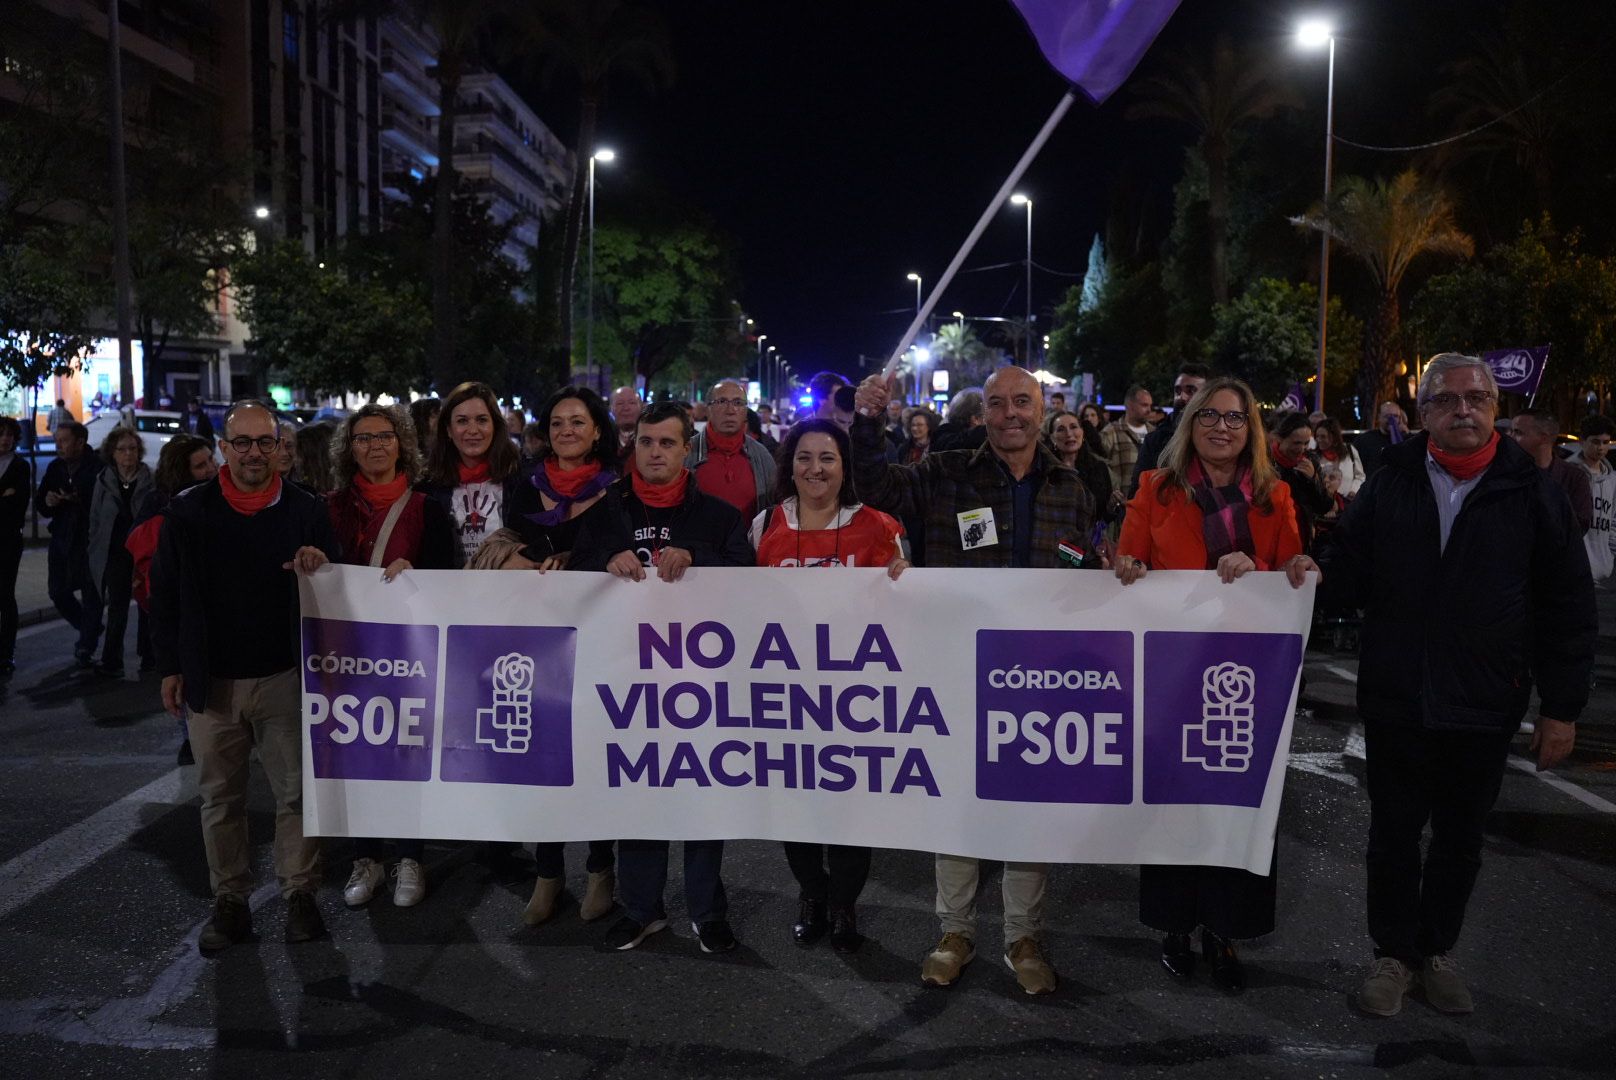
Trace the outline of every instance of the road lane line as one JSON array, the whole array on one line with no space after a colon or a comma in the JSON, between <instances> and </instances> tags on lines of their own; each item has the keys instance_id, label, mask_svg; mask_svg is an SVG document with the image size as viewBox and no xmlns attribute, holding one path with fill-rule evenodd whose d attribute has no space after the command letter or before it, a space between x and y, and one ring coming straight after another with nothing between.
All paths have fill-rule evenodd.
<instances>
[{"instance_id":1,"label":"road lane line","mask_svg":"<svg viewBox=\"0 0 1616 1080\"><path fill-rule=\"evenodd\" d=\"M1589 807L1607 813L1616 813L1616 804L1609 801L1551 772L1538 771L1535 762L1517 755L1511 755L1508 760L1509 764L1521 771L1534 776L1545 783Z\"/></svg>"},{"instance_id":2,"label":"road lane line","mask_svg":"<svg viewBox=\"0 0 1616 1080\"><path fill-rule=\"evenodd\" d=\"M1344 679L1349 682L1356 684L1358 680L1356 673L1339 665L1331 664L1318 665L1324 670Z\"/></svg>"},{"instance_id":3,"label":"road lane line","mask_svg":"<svg viewBox=\"0 0 1616 1080\"><path fill-rule=\"evenodd\" d=\"M167 810L184 804L197 794L193 769L176 768L0 865L0 920L118 847L153 820L150 809L155 805Z\"/></svg>"}]
</instances>

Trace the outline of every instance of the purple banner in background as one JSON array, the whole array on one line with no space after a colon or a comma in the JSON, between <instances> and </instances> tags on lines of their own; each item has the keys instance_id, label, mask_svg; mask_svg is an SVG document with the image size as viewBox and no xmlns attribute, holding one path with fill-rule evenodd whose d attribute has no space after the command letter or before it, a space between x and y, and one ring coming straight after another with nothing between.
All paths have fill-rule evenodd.
<instances>
[{"instance_id":1,"label":"purple banner in background","mask_svg":"<svg viewBox=\"0 0 1616 1080\"><path fill-rule=\"evenodd\" d=\"M1536 391L1545 369L1550 349L1549 345L1540 347L1497 350L1483 353L1481 358L1492 370L1500 390L1530 396Z\"/></svg>"},{"instance_id":2,"label":"purple banner in background","mask_svg":"<svg viewBox=\"0 0 1616 1080\"><path fill-rule=\"evenodd\" d=\"M443 747L440 777L443 781L567 787L573 783L572 701L577 629L570 627L492 626L452 626L448 628L447 667L456 676L446 687L443 720Z\"/></svg>"},{"instance_id":3,"label":"purple banner in background","mask_svg":"<svg viewBox=\"0 0 1616 1080\"><path fill-rule=\"evenodd\" d=\"M1013 0L1050 65L1081 89L1096 103L1103 102L1125 82L1178 6L1179 0Z\"/></svg>"},{"instance_id":4,"label":"purple banner in background","mask_svg":"<svg viewBox=\"0 0 1616 1080\"><path fill-rule=\"evenodd\" d=\"M1145 633L1144 656L1145 682L1143 799L1152 804L1217 804L1257 807L1261 804L1301 663L1302 639L1299 635L1248 633L1208 633L1153 631Z\"/></svg>"},{"instance_id":5,"label":"purple banner in background","mask_svg":"<svg viewBox=\"0 0 1616 1080\"><path fill-rule=\"evenodd\" d=\"M304 719L309 728L313 771L316 778L413 781L430 780L433 752L433 719L437 689L438 629L430 625L399 625L307 618L303 620Z\"/></svg>"}]
</instances>

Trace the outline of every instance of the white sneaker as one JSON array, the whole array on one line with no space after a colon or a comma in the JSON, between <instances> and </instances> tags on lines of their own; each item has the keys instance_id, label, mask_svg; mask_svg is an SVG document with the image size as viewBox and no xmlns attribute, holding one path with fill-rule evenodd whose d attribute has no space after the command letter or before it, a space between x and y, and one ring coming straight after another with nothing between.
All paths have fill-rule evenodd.
<instances>
[{"instance_id":1,"label":"white sneaker","mask_svg":"<svg viewBox=\"0 0 1616 1080\"><path fill-rule=\"evenodd\" d=\"M357 858L354 863L352 871L343 892L345 903L350 907L359 907L368 903L385 879L385 872L382 866L375 860L367 858Z\"/></svg>"},{"instance_id":2,"label":"white sneaker","mask_svg":"<svg viewBox=\"0 0 1616 1080\"><path fill-rule=\"evenodd\" d=\"M402 857L391 873L395 880L393 899L394 905L398 907L411 907L422 902L426 893L423 869L416 860Z\"/></svg>"}]
</instances>

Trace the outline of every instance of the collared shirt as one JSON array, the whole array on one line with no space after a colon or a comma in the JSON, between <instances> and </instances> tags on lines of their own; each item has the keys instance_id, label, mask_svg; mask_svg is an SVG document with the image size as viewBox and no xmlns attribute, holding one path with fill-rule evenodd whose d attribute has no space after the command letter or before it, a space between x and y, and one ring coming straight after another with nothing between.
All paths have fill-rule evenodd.
<instances>
[{"instance_id":1,"label":"collared shirt","mask_svg":"<svg viewBox=\"0 0 1616 1080\"><path fill-rule=\"evenodd\" d=\"M1033 538L1033 510L1035 499L1044 479L1041 461L1035 457L1025 476L1019 480L1015 479L1008 466L995 455L995 460L1009 483L1012 503L1011 542L1011 567L1026 568L1031 566Z\"/></svg>"},{"instance_id":2,"label":"collared shirt","mask_svg":"<svg viewBox=\"0 0 1616 1080\"><path fill-rule=\"evenodd\" d=\"M1469 494L1487 473L1486 468L1468 480L1460 481L1443 469L1427 450L1426 461L1426 470L1432 485L1439 515L1440 549L1444 552L1455 520Z\"/></svg>"}]
</instances>

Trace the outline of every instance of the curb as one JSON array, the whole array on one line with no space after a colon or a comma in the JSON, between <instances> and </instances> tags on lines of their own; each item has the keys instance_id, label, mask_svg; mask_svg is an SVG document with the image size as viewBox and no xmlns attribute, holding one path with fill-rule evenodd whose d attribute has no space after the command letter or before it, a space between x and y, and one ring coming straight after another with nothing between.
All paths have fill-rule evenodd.
<instances>
[{"instance_id":1,"label":"curb","mask_svg":"<svg viewBox=\"0 0 1616 1080\"><path fill-rule=\"evenodd\" d=\"M19 629L50 621L60 620L62 615L53 607L36 608L19 612L18 621Z\"/></svg>"}]
</instances>

